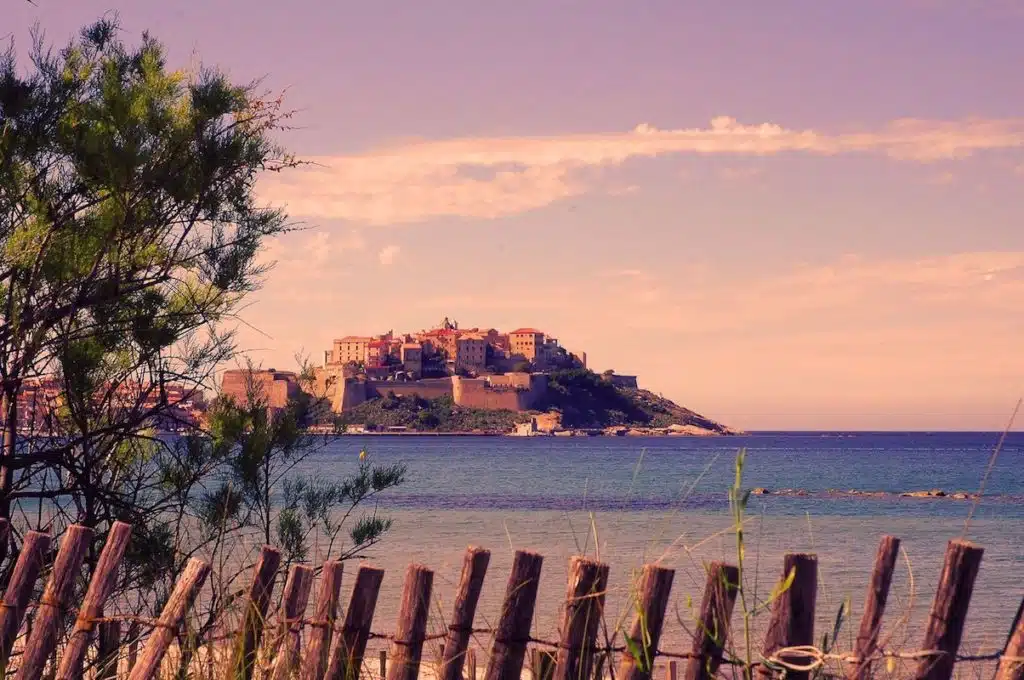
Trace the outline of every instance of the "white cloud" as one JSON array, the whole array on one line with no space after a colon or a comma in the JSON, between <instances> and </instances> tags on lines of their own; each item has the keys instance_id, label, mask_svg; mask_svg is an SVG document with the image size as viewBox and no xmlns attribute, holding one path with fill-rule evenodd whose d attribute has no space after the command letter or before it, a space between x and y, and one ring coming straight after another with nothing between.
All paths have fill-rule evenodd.
<instances>
[{"instance_id":1,"label":"white cloud","mask_svg":"<svg viewBox=\"0 0 1024 680\"><path fill-rule=\"evenodd\" d=\"M788 152L829 156L848 153L876 153L898 161L926 162L963 158L980 151L1024 147L1024 119L937 121L906 119L894 121L878 130L831 134L813 130L790 130L774 124L744 125L729 117L718 117L706 128L662 130L643 123L629 132L541 137L475 138L406 142L355 155L311 158L311 166L262 178L259 188L262 198L285 206L295 216L344 219L371 224L407 223L447 215L493 218L529 211L592 190L594 179L585 180L580 170L616 166L632 158L649 158L670 154L719 154L741 156L762 156Z\"/></svg>"},{"instance_id":2,"label":"white cloud","mask_svg":"<svg viewBox=\"0 0 1024 680\"><path fill-rule=\"evenodd\" d=\"M400 247L397 245L389 245L380 250L378 255L380 264L387 266L393 264L400 251Z\"/></svg>"}]
</instances>

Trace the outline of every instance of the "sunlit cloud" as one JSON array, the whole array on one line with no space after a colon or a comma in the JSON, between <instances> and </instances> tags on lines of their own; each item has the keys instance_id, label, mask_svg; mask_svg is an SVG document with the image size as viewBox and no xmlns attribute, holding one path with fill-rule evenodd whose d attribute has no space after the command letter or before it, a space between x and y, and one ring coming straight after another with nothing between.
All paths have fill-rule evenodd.
<instances>
[{"instance_id":1,"label":"sunlit cloud","mask_svg":"<svg viewBox=\"0 0 1024 680\"><path fill-rule=\"evenodd\" d=\"M829 134L814 130L791 130L775 124L746 125L726 116L713 119L709 127L663 130L644 123L628 132L540 137L472 138L409 142L377 148L361 154L310 158L311 165L289 172L270 175L262 180L258 189L265 201L285 205L293 216L343 219L366 224L408 223L443 216L495 218L541 208L559 200L602 189L600 174L580 172L588 168L605 169L635 158L650 158L673 154L756 156L797 153L825 156L858 153L878 154L896 161L926 162L961 159L982 151L1024 147L1024 119L937 121L910 119L897 120L877 130ZM621 193L622 185L602 187L608 193Z\"/></svg>"}]
</instances>

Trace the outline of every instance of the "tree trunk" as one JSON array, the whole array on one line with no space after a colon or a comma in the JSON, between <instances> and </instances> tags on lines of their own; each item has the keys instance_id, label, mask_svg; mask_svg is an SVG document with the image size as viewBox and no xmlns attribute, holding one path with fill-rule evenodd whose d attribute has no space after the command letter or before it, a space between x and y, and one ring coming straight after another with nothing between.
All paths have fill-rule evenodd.
<instances>
[{"instance_id":1,"label":"tree trunk","mask_svg":"<svg viewBox=\"0 0 1024 680\"><path fill-rule=\"evenodd\" d=\"M17 382L11 381L4 385L4 391L2 399L2 409L4 418L3 437L3 448L0 454L0 518L10 519L10 494L12 489L13 479L11 464L15 455L17 443Z\"/></svg>"}]
</instances>

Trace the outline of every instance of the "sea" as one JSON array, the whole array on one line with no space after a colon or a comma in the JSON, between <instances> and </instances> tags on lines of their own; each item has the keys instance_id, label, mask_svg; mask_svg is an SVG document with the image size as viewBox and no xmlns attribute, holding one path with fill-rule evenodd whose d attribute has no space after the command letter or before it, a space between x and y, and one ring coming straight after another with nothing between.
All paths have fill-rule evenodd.
<instances>
[{"instance_id":1,"label":"sea","mask_svg":"<svg viewBox=\"0 0 1024 680\"><path fill-rule=\"evenodd\" d=\"M345 436L321 447L294 472L338 480L356 471L363 450L372 462L406 464L407 482L377 497L357 512L391 518L393 528L361 558L386 571L373 628L383 632L393 629L406 567L421 562L435 571L430 629L444 630L466 547L486 547L492 554L476 624L491 627L499 615L514 550L532 550L545 556L532 634L542 640L556 637L571 555L586 554L610 565L606 618L610 633L630 625L638 569L652 561L676 570L661 649L687 652L705 583L705 564L713 559L737 563L738 545L728 491L737 481L737 459L744 451L739 486L768 492L750 496L744 516L745 601L733 613L733 644L756 648L769 614L772 587L780 580L785 552L815 552L819 561L816 640L841 651L852 648L879 539L888 533L902 539L902 551L884 619L883 642L890 650L919 650L948 541L964 537L985 549L969 612L962 653L983 654L1002 648L1024 594L1024 433L1010 433L992 462L1001 433L777 432L724 437L541 437ZM951 495L932 498L904 497L901 493L935 489ZM347 599L358 563L347 564L343 597ZM981 495L976 499L951 498L955 492Z\"/></svg>"}]
</instances>

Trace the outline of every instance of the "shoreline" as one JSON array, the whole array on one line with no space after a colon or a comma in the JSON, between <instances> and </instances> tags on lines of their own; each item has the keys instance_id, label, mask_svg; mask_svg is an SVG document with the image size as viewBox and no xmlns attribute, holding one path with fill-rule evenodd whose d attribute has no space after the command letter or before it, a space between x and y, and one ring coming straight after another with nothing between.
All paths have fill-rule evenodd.
<instances>
[{"instance_id":1,"label":"shoreline","mask_svg":"<svg viewBox=\"0 0 1024 680\"><path fill-rule=\"evenodd\" d=\"M309 434L318 434L342 436L397 436L414 437L418 436L427 437L494 437L523 438L573 438L606 437L616 438L621 437L654 437L661 438L684 437L688 438L701 437L718 437L743 436L745 433L719 433L711 431L704 433L680 432L640 432L636 434L618 434L598 431L594 432L585 430L566 430L548 433L539 433L524 435L513 432L459 431L448 431L442 432L413 430L407 431L377 431L335 432L329 429L306 428Z\"/></svg>"}]
</instances>

